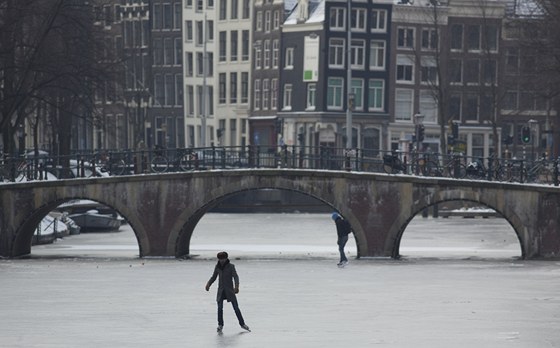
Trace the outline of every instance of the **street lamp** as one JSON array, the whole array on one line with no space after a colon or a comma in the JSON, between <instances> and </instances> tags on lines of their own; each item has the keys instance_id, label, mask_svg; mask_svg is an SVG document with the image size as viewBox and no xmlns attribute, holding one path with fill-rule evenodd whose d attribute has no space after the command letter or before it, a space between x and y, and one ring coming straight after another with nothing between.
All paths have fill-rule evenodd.
<instances>
[{"instance_id":1,"label":"street lamp","mask_svg":"<svg viewBox=\"0 0 560 348\"><path fill-rule=\"evenodd\" d=\"M423 127L423 123L424 115L420 113L416 113L414 116L415 131L416 145L416 164L418 163L420 150L420 145L422 140L419 138L423 137L423 129L420 129ZM419 174L419 166L415 165L416 176L417 175Z\"/></svg>"}]
</instances>

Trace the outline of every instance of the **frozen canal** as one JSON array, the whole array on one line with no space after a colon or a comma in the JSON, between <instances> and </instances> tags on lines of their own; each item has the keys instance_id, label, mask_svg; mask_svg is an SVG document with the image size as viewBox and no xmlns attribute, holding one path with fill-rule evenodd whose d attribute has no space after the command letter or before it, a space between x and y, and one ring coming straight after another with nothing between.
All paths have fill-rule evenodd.
<instances>
[{"instance_id":1,"label":"frozen canal","mask_svg":"<svg viewBox=\"0 0 560 348\"><path fill-rule=\"evenodd\" d=\"M519 261L520 249L513 230L502 219L415 219L406 230L401 247L402 260L379 259L353 260L357 250L352 238L347 247L351 262L344 270L337 267L336 233L329 214L207 214L197 227L191 243L192 260L158 259L138 259L138 247L133 234L126 225L118 234L83 234L65 238L52 245L32 247L32 258L21 260L0 260L0 347L374 347L560 347L560 261ZM224 305L225 325L223 335L216 334L215 303L216 283L208 293L203 288L213 270L216 251L227 250L240 275L241 287L238 297L242 311L252 332L246 333L238 327L231 305Z\"/></svg>"}]
</instances>

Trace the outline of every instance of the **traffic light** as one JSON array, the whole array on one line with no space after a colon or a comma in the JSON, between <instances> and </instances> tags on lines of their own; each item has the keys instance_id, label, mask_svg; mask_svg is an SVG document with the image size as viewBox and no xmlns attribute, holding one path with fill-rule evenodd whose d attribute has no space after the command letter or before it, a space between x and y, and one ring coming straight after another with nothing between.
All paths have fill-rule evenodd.
<instances>
[{"instance_id":1,"label":"traffic light","mask_svg":"<svg viewBox=\"0 0 560 348\"><path fill-rule=\"evenodd\" d=\"M418 141L421 142L425 139L424 138L425 127L422 125L421 124L418 128Z\"/></svg>"},{"instance_id":2,"label":"traffic light","mask_svg":"<svg viewBox=\"0 0 560 348\"><path fill-rule=\"evenodd\" d=\"M524 144L526 144L530 143L531 137L531 131L529 127L528 126L524 126L522 129L521 140Z\"/></svg>"},{"instance_id":3,"label":"traffic light","mask_svg":"<svg viewBox=\"0 0 560 348\"><path fill-rule=\"evenodd\" d=\"M458 139L459 137L459 124L457 123L452 123L452 135L454 139Z\"/></svg>"}]
</instances>

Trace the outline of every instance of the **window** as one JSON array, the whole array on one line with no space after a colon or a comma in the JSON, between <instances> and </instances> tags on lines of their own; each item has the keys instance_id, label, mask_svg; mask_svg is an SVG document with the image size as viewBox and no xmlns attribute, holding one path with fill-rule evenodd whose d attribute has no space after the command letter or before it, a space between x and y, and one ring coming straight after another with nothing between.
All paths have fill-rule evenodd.
<instances>
[{"instance_id":1,"label":"window","mask_svg":"<svg viewBox=\"0 0 560 348\"><path fill-rule=\"evenodd\" d=\"M183 98L183 89L182 85L183 83L183 79L181 74L176 74L175 77L175 105L178 106L182 106L184 101Z\"/></svg>"},{"instance_id":2,"label":"window","mask_svg":"<svg viewBox=\"0 0 560 348\"><path fill-rule=\"evenodd\" d=\"M451 27L451 39L450 46L452 50L462 50L463 48L463 26L459 24L453 24Z\"/></svg>"},{"instance_id":3,"label":"window","mask_svg":"<svg viewBox=\"0 0 560 348\"><path fill-rule=\"evenodd\" d=\"M194 62L193 53L191 52L186 52L186 59L185 57L186 63L186 76L193 76L194 66Z\"/></svg>"},{"instance_id":4,"label":"window","mask_svg":"<svg viewBox=\"0 0 560 348\"><path fill-rule=\"evenodd\" d=\"M363 70L365 65L365 41L363 40L352 40L351 51L351 65L353 69L359 69Z\"/></svg>"},{"instance_id":5,"label":"window","mask_svg":"<svg viewBox=\"0 0 560 348\"><path fill-rule=\"evenodd\" d=\"M214 21L210 20L208 20L206 29L207 31L205 40L212 42L214 39Z\"/></svg>"},{"instance_id":6,"label":"window","mask_svg":"<svg viewBox=\"0 0 560 348\"><path fill-rule=\"evenodd\" d=\"M490 51L495 53L498 49L498 40L499 30L497 26L491 25L487 25L484 27L485 41L485 48Z\"/></svg>"},{"instance_id":7,"label":"window","mask_svg":"<svg viewBox=\"0 0 560 348\"><path fill-rule=\"evenodd\" d=\"M436 29L423 29L422 31L421 46L423 50L436 50L438 46L439 37Z\"/></svg>"},{"instance_id":8,"label":"window","mask_svg":"<svg viewBox=\"0 0 560 348\"><path fill-rule=\"evenodd\" d=\"M352 79L351 82L351 92L354 96L354 100L353 107L354 110L363 110L363 85L364 81L361 79Z\"/></svg>"},{"instance_id":9,"label":"window","mask_svg":"<svg viewBox=\"0 0 560 348\"><path fill-rule=\"evenodd\" d=\"M238 31L234 30L230 32L231 41L230 39L230 60L233 61L237 61L238 59Z\"/></svg>"},{"instance_id":10,"label":"window","mask_svg":"<svg viewBox=\"0 0 560 348\"><path fill-rule=\"evenodd\" d=\"M395 89L395 119L398 121L409 121L412 119L413 109L413 90L409 89Z\"/></svg>"},{"instance_id":11,"label":"window","mask_svg":"<svg viewBox=\"0 0 560 348\"><path fill-rule=\"evenodd\" d=\"M511 90L506 92L504 99L504 103L503 108L505 110L518 110L518 94L516 90Z\"/></svg>"},{"instance_id":12,"label":"window","mask_svg":"<svg viewBox=\"0 0 560 348\"><path fill-rule=\"evenodd\" d=\"M254 81L254 110L260 110L261 104L261 80L258 80L258 79Z\"/></svg>"},{"instance_id":13,"label":"window","mask_svg":"<svg viewBox=\"0 0 560 348\"><path fill-rule=\"evenodd\" d=\"M388 11L384 10L373 9L371 13L370 24L371 22L371 31L374 32L384 32L386 31L387 19L387 12Z\"/></svg>"},{"instance_id":14,"label":"window","mask_svg":"<svg viewBox=\"0 0 560 348\"><path fill-rule=\"evenodd\" d=\"M236 104L237 102L237 72L233 72L231 73L230 74L230 103L232 104Z\"/></svg>"},{"instance_id":15,"label":"window","mask_svg":"<svg viewBox=\"0 0 560 348\"><path fill-rule=\"evenodd\" d=\"M174 44L172 39L170 38L165 38L164 41L164 65L173 65L174 61Z\"/></svg>"},{"instance_id":16,"label":"window","mask_svg":"<svg viewBox=\"0 0 560 348\"><path fill-rule=\"evenodd\" d=\"M274 68L278 68L279 64L279 40L275 39L272 44L273 44L272 53L272 67Z\"/></svg>"},{"instance_id":17,"label":"window","mask_svg":"<svg viewBox=\"0 0 560 348\"><path fill-rule=\"evenodd\" d=\"M437 63L435 57L422 56L421 59L421 82L426 84L433 85L438 85Z\"/></svg>"},{"instance_id":18,"label":"window","mask_svg":"<svg viewBox=\"0 0 560 348\"><path fill-rule=\"evenodd\" d=\"M153 40L153 64L156 65L163 65L163 53L164 51L162 45L162 40L158 38Z\"/></svg>"},{"instance_id":19,"label":"window","mask_svg":"<svg viewBox=\"0 0 560 348\"><path fill-rule=\"evenodd\" d=\"M307 97L306 110L315 110L316 104L316 84L314 83L309 83L307 86Z\"/></svg>"},{"instance_id":20,"label":"window","mask_svg":"<svg viewBox=\"0 0 560 348\"><path fill-rule=\"evenodd\" d=\"M277 80L276 78L271 80L271 108L272 110L276 110L277 106L278 92L278 78Z\"/></svg>"},{"instance_id":21,"label":"window","mask_svg":"<svg viewBox=\"0 0 560 348\"><path fill-rule=\"evenodd\" d=\"M517 48L507 48L506 52L505 73L509 75L517 75L519 71L519 49Z\"/></svg>"},{"instance_id":22,"label":"window","mask_svg":"<svg viewBox=\"0 0 560 348\"><path fill-rule=\"evenodd\" d=\"M497 64L496 60L485 60L483 66L483 82L488 85L493 85L497 84Z\"/></svg>"},{"instance_id":23,"label":"window","mask_svg":"<svg viewBox=\"0 0 560 348\"><path fill-rule=\"evenodd\" d=\"M331 38L329 41L329 67L334 68L344 68L345 39Z\"/></svg>"},{"instance_id":24,"label":"window","mask_svg":"<svg viewBox=\"0 0 560 348\"><path fill-rule=\"evenodd\" d=\"M424 115L424 123L437 123L437 102L434 97L434 91L430 90L420 90L419 97L419 112Z\"/></svg>"},{"instance_id":25,"label":"window","mask_svg":"<svg viewBox=\"0 0 560 348\"><path fill-rule=\"evenodd\" d=\"M262 12L260 11L258 11L256 16L255 27L256 25L255 31L261 31L262 29Z\"/></svg>"},{"instance_id":26,"label":"window","mask_svg":"<svg viewBox=\"0 0 560 348\"><path fill-rule=\"evenodd\" d=\"M274 11L273 16L273 28L274 30L278 30L280 27L280 11Z\"/></svg>"},{"instance_id":27,"label":"window","mask_svg":"<svg viewBox=\"0 0 560 348\"><path fill-rule=\"evenodd\" d=\"M465 95L465 103L463 112L463 116L466 122L467 121L477 121L478 119L478 107L479 99L477 94L469 93Z\"/></svg>"},{"instance_id":28,"label":"window","mask_svg":"<svg viewBox=\"0 0 560 348\"><path fill-rule=\"evenodd\" d=\"M469 59L465 60L465 72L464 77L465 83L473 85L479 84L480 78L480 61L477 59Z\"/></svg>"},{"instance_id":29,"label":"window","mask_svg":"<svg viewBox=\"0 0 560 348\"><path fill-rule=\"evenodd\" d=\"M408 48L412 49L414 46L414 29L412 28L398 28L397 31L397 47L400 48Z\"/></svg>"},{"instance_id":30,"label":"window","mask_svg":"<svg viewBox=\"0 0 560 348\"><path fill-rule=\"evenodd\" d=\"M262 109L264 110L268 110L269 108L269 102L270 90L269 92L270 86L270 80L268 79L263 79L262 84Z\"/></svg>"},{"instance_id":31,"label":"window","mask_svg":"<svg viewBox=\"0 0 560 348\"><path fill-rule=\"evenodd\" d=\"M173 14L171 4L167 3L163 5L163 29L167 29L168 30L172 29L173 23Z\"/></svg>"},{"instance_id":32,"label":"window","mask_svg":"<svg viewBox=\"0 0 560 348\"><path fill-rule=\"evenodd\" d=\"M249 59L249 30L243 30L242 33L242 53L241 60L244 61L248 61Z\"/></svg>"},{"instance_id":33,"label":"window","mask_svg":"<svg viewBox=\"0 0 560 348\"><path fill-rule=\"evenodd\" d=\"M366 32L366 21L367 13L365 8L353 8L351 11L351 29L354 31Z\"/></svg>"},{"instance_id":34,"label":"window","mask_svg":"<svg viewBox=\"0 0 560 348\"><path fill-rule=\"evenodd\" d=\"M161 29L162 27L162 13L161 4L154 4L153 9L153 29Z\"/></svg>"},{"instance_id":35,"label":"window","mask_svg":"<svg viewBox=\"0 0 560 348\"><path fill-rule=\"evenodd\" d=\"M220 73L219 76L219 104L224 104L227 102L226 91L226 74L224 73Z\"/></svg>"},{"instance_id":36,"label":"window","mask_svg":"<svg viewBox=\"0 0 560 348\"><path fill-rule=\"evenodd\" d=\"M336 109L341 110L343 102L343 79L338 77L328 77L327 100L327 109Z\"/></svg>"},{"instance_id":37,"label":"window","mask_svg":"<svg viewBox=\"0 0 560 348\"><path fill-rule=\"evenodd\" d=\"M460 121L461 120L462 100L461 95L456 93L455 94L451 94L449 98L449 117L454 120Z\"/></svg>"},{"instance_id":38,"label":"window","mask_svg":"<svg viewBox=\"0 0 560 348\"><path fill-rule=\"evenodd\" d=\"M239 6L238 4L238 0L231 0L231 19L238 19L238 10Z\"/></svg>"},{"instance_id":39,"label":"window","mask_svg":"<svg viewBox=\"0 0 560 348\"><path fill-rule=\"evenodd\" d=\"M227 4L227 0L219 0L219 20L226 20Z\"/></svg>"},{"instance_id":40,"label":"window","mask_svg":"<svg viewBox=\"0 0 560 348\"><path fill-rule=\"evenodd\" d=\"M224 63L227 59L227 40L226 38L227 32L223 31L219 31L219 61Z\"/></svg>"},{"instance_id":41,"label":"window","mask_svg":"<svg viewBox=\"0 0 560 348\"><path fill-rule=\"evenodd\" d=\"M271 30L271 13L270 11L266 11L265 14L265 24L264 22L265 27L264 28L265 32L270 32Z\"/></svg>"},{"instance_id":42,"label":"window","mask_svg":"<svg viewBox=\"0 0 560 348\"><path fill-rule=\"evenodd\" d=\"M458 59L450 59L449 63L450 75L450 83L453 84L462 84L463 80L463 75L462 60Z\"/></svg>"},{"instance_id":43,"label":"window","mask_svg":"<svg viewBox=\"0 0 560 348\"><path fill-rule=\"evenodd\" d=\"M368 109L371 111L384 111L384 80L378 79L369 79L368 100Z\"/></svg>"},{"instance_id":44,"label":"window","mask_svg":"<svg viewBox=\"0 0 560 348\"><path fill-rule=\"evenodd\" d=\"M290 48L286 48L285 57L285 68L288 69L293 69L294 57L294 48L292 47L288 47Z\"/></svg>"},{"instance_id":45,"label":"window","mask_svg":"<svg viewBox=\"0 0 560 348\"><path fill-rule=\"evenodd\" d=\"M196 34L197 38L196 41L196 45L201 46L204 44L204 22L202 21L196 21L196 30L197 30Z\"/></svg>"},{"instance_id":46,"label":"window","mask_svg":"<svg viewBox=\"0 0 560 348\"><path fill-rule=\"evenodd\" d=\"M397 55L397 71L396 78L397 82L413 82L414 58L414 57L403 55Z\"/></svg>"},{"instance_id":47,"label":"window","mask_svg":"<svg viewBox=\"0 0 560 348\"><path fill-rule=\"evenodd\" d=\"M207 8L214 8L214 0L207 0Z\"/></svg>"},{"instance_id":48,"label":"window","mask_svg":"<svg viewBox=\"0 0 560 348\"><path fill-rule=\"evenodd\" d=\"M203 76L204 74L204 57L202 52L198 52L196 53L197 59L197 76Z\"/></svg>"},{"instance_id":49,"label":"window","mask_svg":"<svg viewBox=\"0 0 560 348\"><path fill-rule=\"evenodd\" d=\"M271 51L270 48L270 40L265 40L264 43L264 68L269 68L270 66Z\"/></svg>"},{"instance_id":50,"label":"window","mask_svg":"<svg viewBox=\"0 0 560 348\"><path fill-rule=\"evenodd\" d=\"M179 2L174 4L174 10L173 25L173 29L176 30L181 30L182 16L182 12L181 3Z\"/></svg>"},{"instance_id":51,"label":"window","mask_svg":"<svg viewBox=\"0 0 560 348\"><path fill-rule=\"evenodd\" d=\"M345 30L345 22L346 18L345 14L346 12L344 8L331 8L330 11L329 22L331 31L332 30Z\"/></svg>"},{"instance_id":52,"label":"window","mask_svg":"<svg viewBox=\"0 0 560 348\"><path fill-rule=\"evenodd\" d=\"M191 85L187 85L187 102L186 100L187 106L186 104L187 113L188 115L193 116L194 114L194 87Z\"/></svg>"},{"instance_id":53,"label":"window","mask_svg":"<svg viewBox=\"0 0 560 348\"><path fill-rule=\"evenodd\" d=\"M248 19L250 16L250 0L243 0L242 9L242 19Z\"/></svg>"},{"instance_id":54,"label":"window","mask_svg":"<svg viewBox=\"0 0 560 348\"><path fill-rule=\"evenodd\" d=\"M161 105L165 103L164 79L162 75L157 73L154 77L154 81L155 85L154 87L155 103Z\"/></svg>"},{"instance_id":55,"label":"window","mask_svg":"<svg viewBox=\"0 0 560 348\"><path fill-rule=\"evenodd\" d=\"M242 104L246 104L248 103L249 83L249 73L247 72L242 72L241 75L241 102Z\"/></svg>"},{"instance_id":56,"label":"window","mask_svg":"<svg viewBox=\"0 0 560 348\"><path fill-rule=\"evenodd\" d=\"M286 110L291 110L292 98L292 85L290 84L286 84L284 85L283 100L283 109Z\"/></svg>"},{"instance_id":57,"label":"window","mask_svg":"<svg viewBox=\"0 0 560 348\"><path fill-rule=\"evenodd\" d=\"M470 154L474 157L483 157L484 155L484 134L472 134L472 154Z\"/></svg>"},{"instance_id":58,"label":"window","mask_svg":"<svg viewBox=\"0 0 560 348\"><path fill-rule=\"evenodd\" d=\"M479 51L481 47L480 42L480 26L478 25L468 25L467 28L467 39L466 37L467 49L470 51Z\"/></svg>"},{"instance_id":59,"label":"window","mask_svg":"<svg viewBox=\"0 0 560 348\"><path fill-rule=\"evenodd\" d=\"M370 70L385 70L385 41L372 40L370 43Z\"/></svg>"},{"instance_id":60,"label":"window","mask_svg":"<svg viewBox=\"0 0 560 348\"><path fill-rule=\"evenodd\" d=\"M177 65L181 65L182 63L182 43L181 38L175 38L174 41L174 64Z\"/></svg>"},{"instance_id":61,"label":"window","mask_svg":"<svg viewBox=\"0 0 560 348\"><path fill-rule=\"evenodd\" d=\"M186 26L186 32L185 36L186 42L192 42L193 40L194 35L193 32L193 22L189 20L185 22Z\"/></svg>"},{"instance_id":62,"label":"window","mask_svg":"<svg viewBox=\"0 0 560 348\"><path fill-rule=\"evenodd\" d=\"M206 72L208 77L214 76L213 75L213 63L214 61L213 56L213 52L207 52L207 62L206 60L207 66L207 70Z\"/></svg>"},{"instance_id":63,"label":"window","mask_svg":"<svg viewBox=\"0 0 560 348\"><path fill-rule=\"evenodd\" d=\"M262 52L261 41L257 41L254 46L255 48L255 54L254 58L255 66L256 69L260 69L262 65Z\"/></svg>"}]
</instances>

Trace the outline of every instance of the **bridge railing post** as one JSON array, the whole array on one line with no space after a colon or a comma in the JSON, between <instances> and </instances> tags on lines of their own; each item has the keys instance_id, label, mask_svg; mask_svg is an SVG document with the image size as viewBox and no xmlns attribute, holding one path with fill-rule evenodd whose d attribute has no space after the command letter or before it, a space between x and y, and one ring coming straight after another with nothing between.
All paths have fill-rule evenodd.
<instances>
[{"instance_id":1,"label":"bridge railing post","mask_svg":"<svg viewBox=\"0 0 560 348\"><path fill-rule=\"evenodd\" d=\"M558 159L557 157L554 161L554 179L553 177L554 182L554 186L558 186Z\"/></svg>"}]
</instances>

